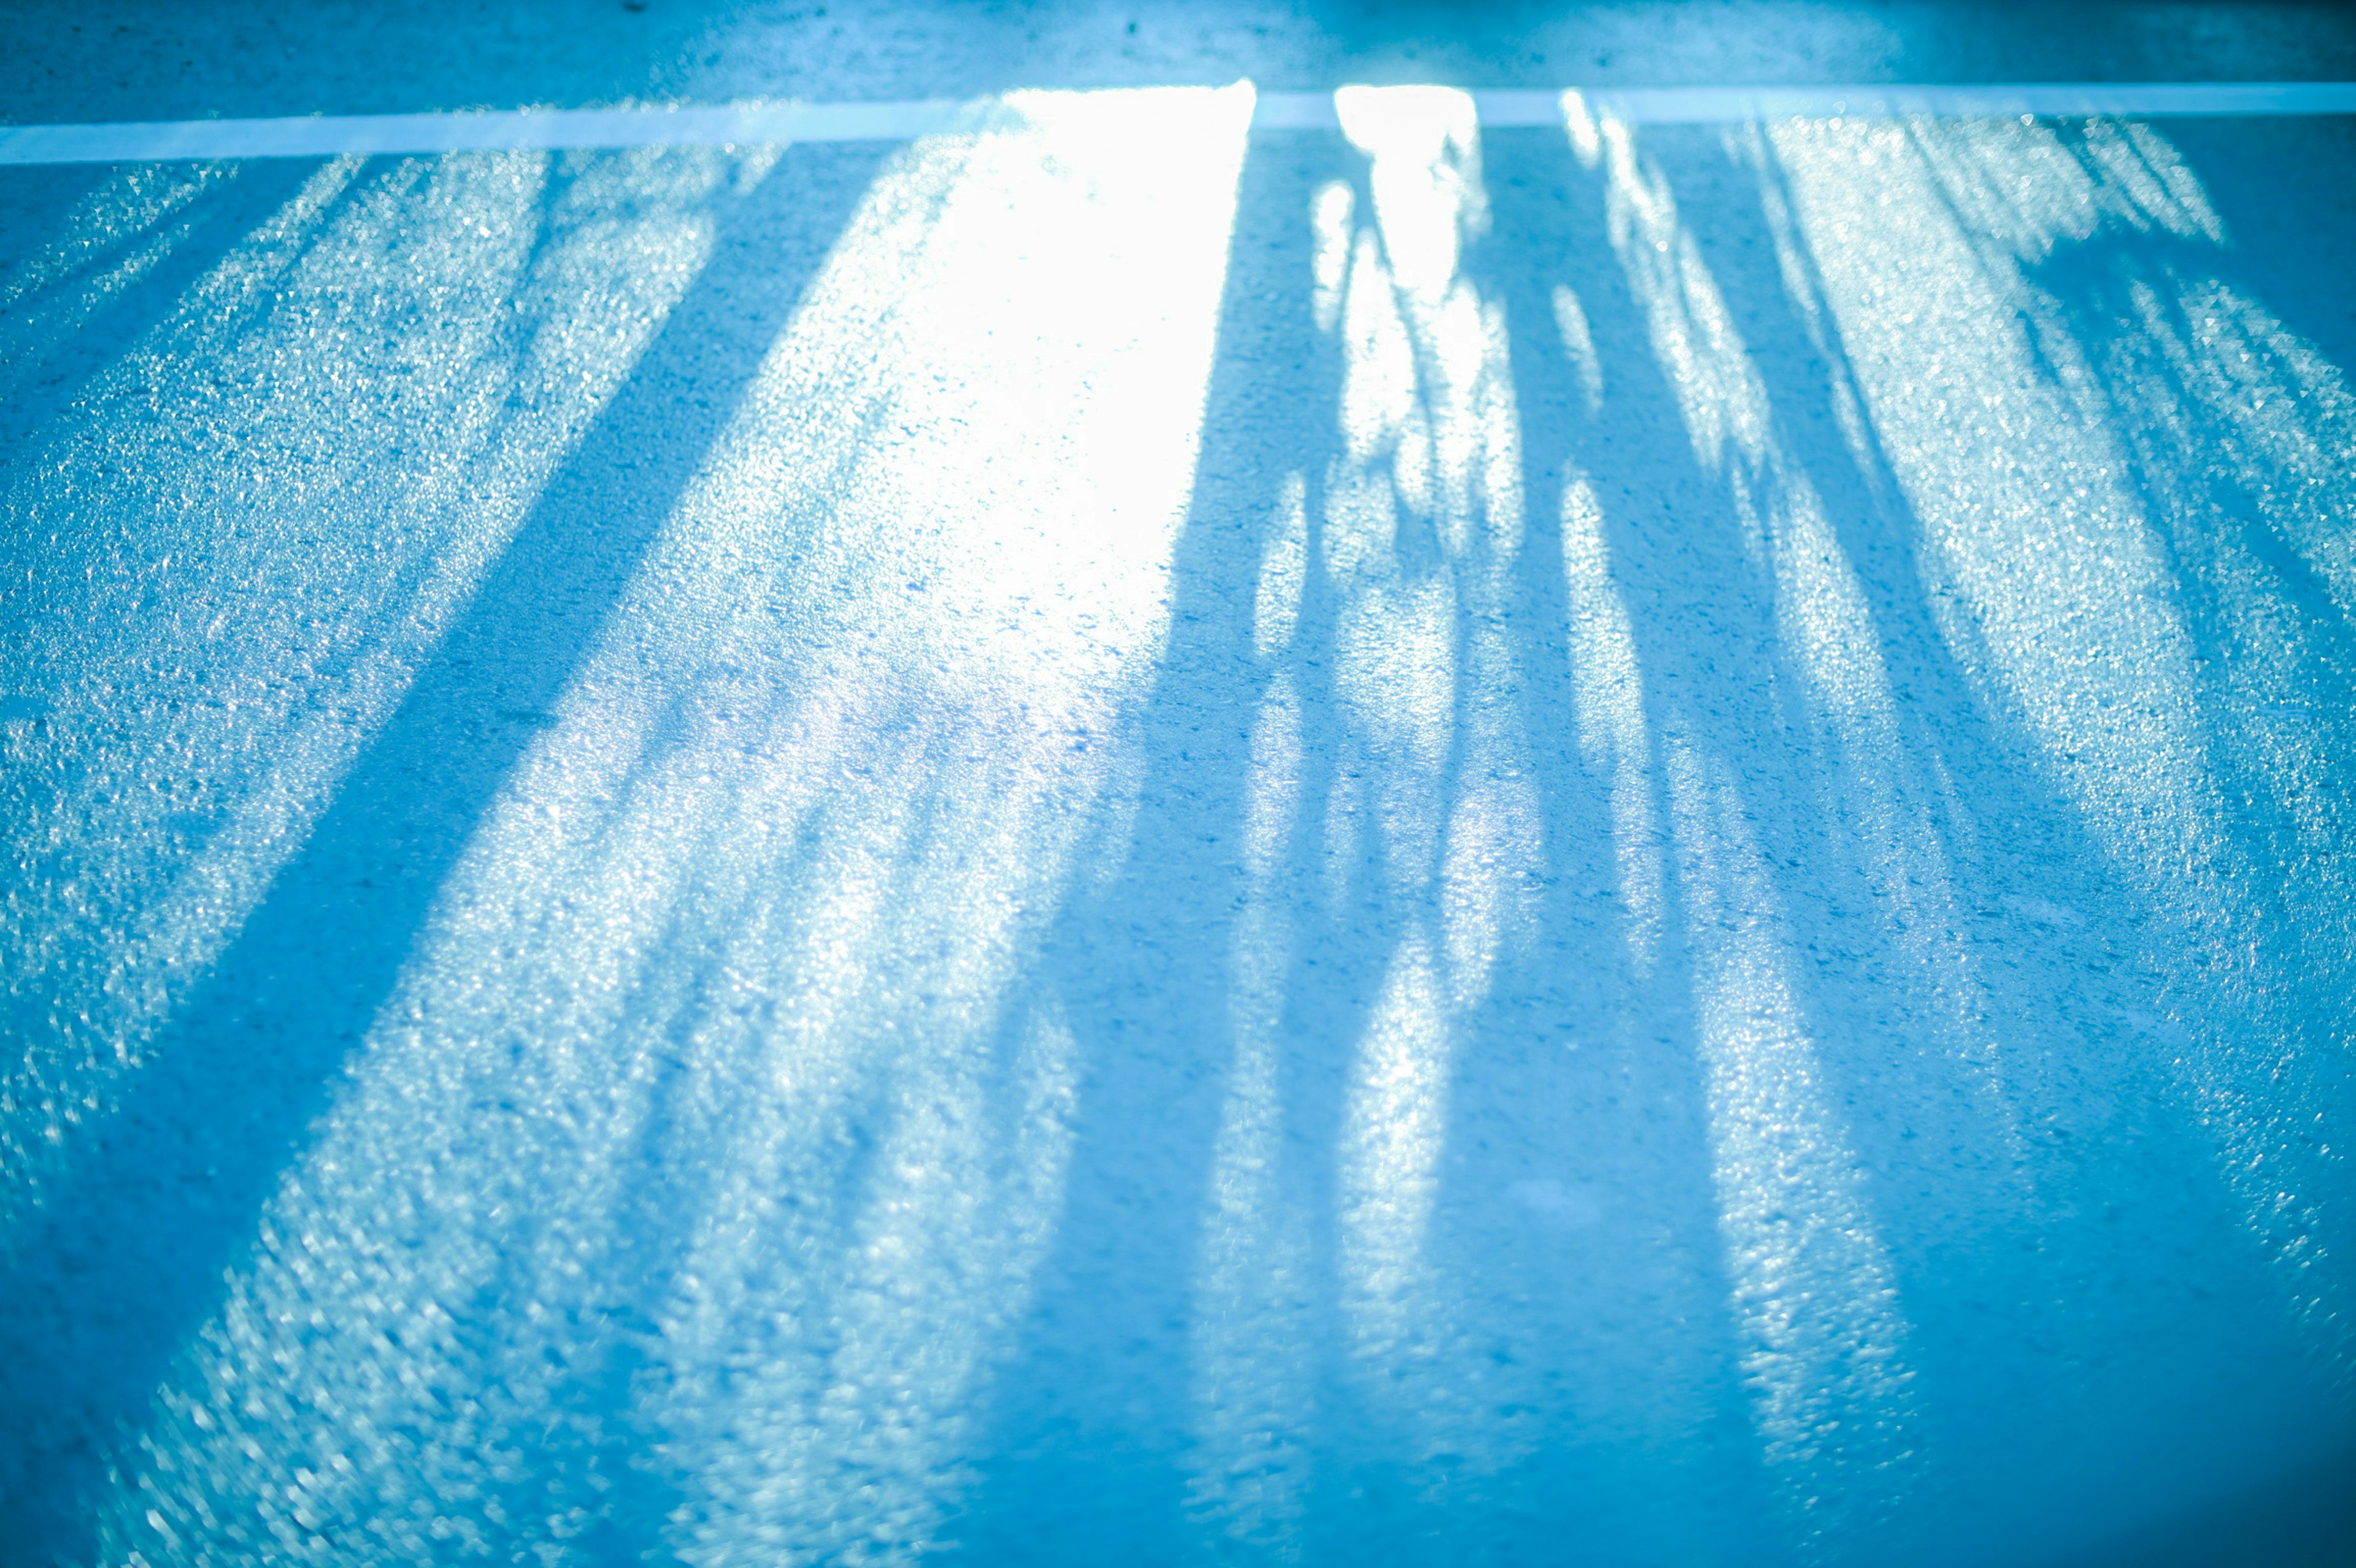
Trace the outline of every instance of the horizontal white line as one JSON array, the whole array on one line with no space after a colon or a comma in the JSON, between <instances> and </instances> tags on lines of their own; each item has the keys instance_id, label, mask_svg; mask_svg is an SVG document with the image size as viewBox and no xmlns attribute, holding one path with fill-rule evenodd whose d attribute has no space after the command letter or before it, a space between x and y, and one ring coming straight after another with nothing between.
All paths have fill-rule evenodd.
<instances>
[{"instance_id":1,"label":"horizontal white line","mask_svg":"<svg viewBox=\"0 0 2356 1568\"><path fill-rule=\"evenodd\" d=\"M2043 116L2322 115L2356 113L2356 83L2252 83L1993 84L1966 86L1869 85L1777 88L1720 88L1600 89L1580 93L1590 108L1637 123L1719 123L1798 117L1927 115L1944 116ZM1482 123L1491 126L1554 124L1562 119L1561 94L1525 91L1473 92Z\"/></svg>"},{"instance_id":2,"label":"horizontal white line","mask_svg":"<svg viewBox=\"0 0 2356 1568\"><path fill-rule=\"evenodd\" d=\"M0 127L0 165L39 165L497 150L890 141L1021 123L1004 99L832 103L778 102L648 109L552 110ZM1592 110L1639 123L1712 123L1792 117L1927 115L2311 115L2356 113L2356 83L2122 83L1955 86L1858 85L1787 88L1728 87L1473 91L1480 123L1493 129L1560 124L1574 93ZM1331 93L1260 93L1253 124L1260 130L1333 128L1339 123Z\"/></svg>"},{"instance_id":3,"label":"horizontal white line","mask_svg":"<svg viewBox=\"0 0 2356 1568\"><path fill-rule=\"evenodd\" d=\"M661 109L557 110L27 126L0 130L0 165L422 154L521 148L566 149L809 142L894 141L985 125L994 103L893 101L848 104L773 103Z\"/></svg>"}]
</instances>

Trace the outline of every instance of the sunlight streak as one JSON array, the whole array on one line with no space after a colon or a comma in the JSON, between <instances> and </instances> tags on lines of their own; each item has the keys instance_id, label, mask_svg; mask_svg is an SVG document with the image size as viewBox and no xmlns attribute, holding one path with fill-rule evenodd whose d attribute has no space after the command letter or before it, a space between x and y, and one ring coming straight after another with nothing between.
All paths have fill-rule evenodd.
<instances>
[{"instance_id":1,"label":"sunlight streak","mask_svg":"<svg viewBox=\"0 0 2356 1568\"><path fill-rule=\"evenodd\" d=\"M1436 1286L1422 1252L1439 1187L1453 1045L1445 993L1436 960L1419 936L1402 943L1369 1021L1346 1115L1347 1136L1340 1152L1344 1175L1340 1199L1345 1304L1358 1328L1361 1354L1386 1360L1414 1359L1423 1335L1445 1331L1425 1302Z\"/></svg>"},{"instance_id":2,"label":"sunlight streak","mask_svg":"<svg viewBox=\"0 0 2356 1568\"><path fill-rule=\"evenodd\" d=\"M1213 1155L1210 1200L1196 1280L1193 1335L1194 1425L1202 1453L1190 1485L1192 1506L1232 1541L1288 1555L1294 1550L1310 1481L1303 1460L1314 1434L1314 1216L1288 1158L1284 1087L1284 974L1294 946L1289 887L1279 878L1301 807L1303 757L1300 700L1288 677L1273 681L1255 721L1244 824L1246 895L1234 930L1229 1021L1236 1047Z\"/></svg>"},{"instance_id":3,"label":"sunlight streak","mask_svg":"<svg viewBox=\"0 0 2356 1568\"><path fill-rule=\"evenodd\" d=\"M1612 837L1619 874L1618 895L1627 910L1630 953L1638 976L1649 976L1659 955L1665 911L1663 846L1665 839L1654 795L1652 747L1644 713L1641 672L1627 607L1612 576L1601 509L1587 479L1576 475L1567 483L1562 513L1562 549L1569 610L1574 703L1582 752L1590 766L1609 774Z\"/></svg>"},{"instance_id":4,"label":"sunlight streak","mask_svg":"<svg viewBox=\"0 0 2356 1568\"><path fill-rule=\"evenodd\" d=\"M2347 716L2308 715L2302 693L2345 684L2344 658L2314 635L2302 575L2320 585L2344 624L2356 588L2350 549L2347 453L2356 424L2339 373L2199 265L2104 265L2116 237L2160 231L2204 247L2226 237L2198 181L2163 137L2146 126L2095 120L2074 141L2045 123L1792 123L1771 136L1878 440L1922 531L1927 584L1948 645L2040 773L2074 805L2149 923L2132 939L2169 1016L2122 1001L2117 1014L2174 1065L2313 1342L2345 1371L2355 1338L2342 1271L2326 1265L2351 1217L2326 1198L2345 1182L2314 1130L2355 1110L2340 1076L2300 1043L2344 1040L2351 1009L2286 993L2271 975L2341 973L2356 956L2346 905L2350 799L2325 757L2348 754ZM2258 810L2281 813L2309 848L2257 859L2244 823Z\"/></svg>"},{"instance_id":5,"label":"sunlight streak","mask_svg":"<svg viewBox=\"0 0 2356 1568\"><path fill-rule=\"evenodd\" d=\"M1482 296L1463 263L1489 226L1472 101L1452 90L1347 88L1334 97L1344 133L1365 158L1374 211L1360 215L1330 187L1315 205L1319 296L1340 338L1345 369L1338 421L1344 449L1326 475L1321 553L1336 596L1333 677L1365 756L1365 809L1402 932L1372 1009L1348 1095L1339 1168L1343 1307L1355 1328L1365 1394L1432 1448L1469 1454L1483 1467L1509 1462L1504 1445L1477 1430L1456 1286L1439 1273L1426 1242L1440 1189L1453 1068L1466 1018L1488 999L1501 965L1532 943L1541 833L1516 692L1522 678L1505 617L1525 528L1519 432L1502 306ZM1363 809L1345 775L1328 805L1329 829ZM1339 236L1354 217L1360 225L1344 270Z\"/></svg>"},{"instance_id":6,"label":"sunlight streak","mask_svg":"<svg viewBox=\"0 0 2356 1568\"><path fill-rule=\"evenodd\" d=\"M1277 530L1265 548L1255 597L1254 651L1263 659L1274 658L1294 639L1307 571L1307 528L1305 477L1296 470L1285 475L1280 500Z\"/></svg>"},{"instance_id":7,"label":"sunlight streak","mask_svg":"<svg viewBox=\"0 0 2356 1568\"><path fill-rule=\"evenodd\" d=\"M306 835L363 745L392 711L508 537L702 262L711 226L703 207L734 175L735 160L705 151L638 154L559 183L545 155L517 154L396 165L363 181L357 158L322 165L85 392L86 404L15 456L0 500L40 635L12 642L3 683L64 743L3 774L10 853L37 869L0 910L12 1012L50 1023L13 1076L0 1133L10 1158L0 1222L12 1232L37 1204L52 1154L107 1115L155 1034L192 993ZM67 581L46 539L48 476L63 466L86 474L120 535L99 546L108 571ZM427 453L413 464L375 464L386 451Z\"/></svg>"},{"instance_id":8,"label":"sunlight streak","mask_svg":"<svg viewBox=\"0 0 2356 1568\"><path fill-rule=\"evenodd\" d=\"M1665 181L1641 166L1629 128L1607 118L1600 131L1616 247L1678 399L1697 457L1724 481L1750 560L1770 589L1779 648L1804 679L1810 737L1826 765L1822 796L1874 895L1878 922L1906 963L1911 988L1944 1061L1963 1068L1972 1107L1957 1136L1994 1136L2019 1153L2015 1114L2007 1101L1984 981L1963 935L1967 923L1937 819L1942 792L1912 765L1899 702L1883 654L1886 633L1811 475L1787 446L1766 386ZM1904 1091L1910 1115L1929 1122L1953 1119L1943 1064ZM1997 1222L2020 1196L2001 1187L1976 1196L1948 1192L1949 1222L1975 1210L1979 1223Z\"/></svg>"},{"instance_id":9,"label":"sunlight streak","mask_svg":"<svg viewBox=\"0 0 2356 1568\"><path fill-rule=\"evenodd\" d=\"M256 1256L160 1400L144 1453L106 1509L111 1542L230 1537L256 1519L280 1561L392 1562L577 1533L621 1492L656 1488L682 1560L921 1552L937 1542L965 1484L975 1406L1059 1211L1079 1048L1057 1005L1014 982L1132 775L1123 728L1165 638L1171 549L1185 513L1250 100L1249 90L1015 95L1004 127L916 144L880 177L648 559L602 641L469 847L312 1148L284 1179ZM529 1446L558 1484L533 1498L435 1489L479 1454ZM241 1393L266 1366L301 1400L250 1413ZM436 1408L437 1389L475 1389L463 1411Z\"/></svg>"},{"instance_id":10,"label":"sunlight streak","mask_svg":"<svg viewBox=\"0 0 2356 1568\"><path fill-rule=\"evenodd\" d=\"M1746 1342L1740 1360L1770 1471L1805 1538L1821 1549L1847 1532L1869 1533L1906 1492L1921 1462L1906 1350L1909 1333L1890 1258L1879 1239L1858 1164L1825 1093L1790 970L1792 943L1777 914L1772 873L1743 826L1743 802L1720 770L1683 744L1671 742L1666 760L1681 878L1697 956L1696 997L1721 1224L1737 1317Z\"/></svg>"}]
</instances>

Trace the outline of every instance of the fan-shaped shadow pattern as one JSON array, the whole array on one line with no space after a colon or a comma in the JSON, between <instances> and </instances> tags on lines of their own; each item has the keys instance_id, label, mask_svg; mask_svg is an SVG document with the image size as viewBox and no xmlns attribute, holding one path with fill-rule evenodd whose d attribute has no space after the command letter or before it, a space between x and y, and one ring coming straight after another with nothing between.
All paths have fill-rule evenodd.
<instances>
[{"instance_id":1,"label":"fan-shaped shadow pattern","mask_svg":"<svg viewBox=\"0 0 2356 1568\"><path fill-rule=\"evenodd\" d=\"M1646 130L1588 119L1483 136L1461 93L1350 90L1340 129L1256 139L1237 92L1035 95L989 133L782 165L720 219L713 254L497 556L316 820L93 1126L73 1123L10 1259L11 1499L41 1541L176 1560L871 1561L955 1550L978 1562L1979 1562L2112 1552L2178 1501L2320 1495L2297 1477L2346 1446L2349 877L2351 411L2331 246L2265 219L2234 130L1928 121Z\"/></svg>"}]
</instances>

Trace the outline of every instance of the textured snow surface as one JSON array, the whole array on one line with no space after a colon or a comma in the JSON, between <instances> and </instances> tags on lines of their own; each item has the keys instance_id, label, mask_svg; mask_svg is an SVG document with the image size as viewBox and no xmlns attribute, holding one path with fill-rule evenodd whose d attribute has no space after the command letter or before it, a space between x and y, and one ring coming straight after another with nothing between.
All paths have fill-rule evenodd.
<instances>
[{"instance_id":1,"label":"textured snow surface","mask_svg":"<svg viewBox=\"0 0 2356 1568\"><path fill-rule=\"evenodd\" d=\"M10 171L0 293L0 1529L24 1563L1987 1563L2068 1552L2340 1452L2351 1413L2356 525L2347 125L1926 120L1487 132L1448 89L1346 90L1339 131L1248 136L1250 87L1021 93L1004 128L888 147L691 149Z\"/></svg>"}]
</instances>

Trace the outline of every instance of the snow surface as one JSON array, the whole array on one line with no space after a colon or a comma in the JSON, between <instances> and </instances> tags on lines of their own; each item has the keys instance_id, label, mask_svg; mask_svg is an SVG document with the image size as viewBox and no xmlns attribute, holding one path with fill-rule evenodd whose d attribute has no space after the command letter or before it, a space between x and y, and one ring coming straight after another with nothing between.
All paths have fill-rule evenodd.
<instances>
[{"instance_id":1,"label":"snow surface","mask_svg":"<svg viewBox=\"0 0 2356 1568\"><path fill-rule=\"evenodd\" d=\"M0 1530L9 1563L1973 1563L2063 1560L2286 1475L2330 1474L2351 1437L2356 560L2349 122L1852 120L1482 132L1451 89L1348 89L1336 131L1249 134L1249 86L1032 91L1002 128L892 145L505 154L7 171L0 299Z\"/></svg>"}]
</instances>

